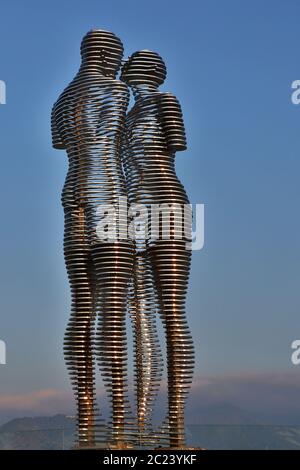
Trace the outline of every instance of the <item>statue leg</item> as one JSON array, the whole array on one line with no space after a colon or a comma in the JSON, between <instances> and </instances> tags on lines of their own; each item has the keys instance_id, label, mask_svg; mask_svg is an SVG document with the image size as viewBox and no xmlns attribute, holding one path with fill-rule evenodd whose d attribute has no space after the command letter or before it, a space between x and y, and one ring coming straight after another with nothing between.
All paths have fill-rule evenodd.
<instances>
[{"instance_id":1,"label":"statue leg","mask_svg":"<svg viewBox=\"0 0 300 470\"><path fill-rule=\"evenodd\" d=\"M126 441L125 430L128 407L127 390L127 353L126 330L126 318L128 289L133 267L133 248L131 243L126 241L122 242L118 241L110 243L100 243L92 245L92 257L97 277L97 284L99 288L99 325L97 330L96 351L98 356L103 378L107 388L111 405L111 420L109 424L111 444L119 448L124 447Z\"/></svg>"},{"instance_id":2,"label":"statue leg","mask_svg":"<svg viewBox=\"0 0 300 470\"><path fill-rule=\"evenodd\" d=\"M65 260L71 289L72 299L71 316L65 334L64 348L66 364L69 370L75 395L77 406L78 446L93 446L95 442L95 424L96 402L94 381L93 338L93 333L95 317L95 293L93 275L90 256L90 251L86 239L85 218L84 209L76 206L72 209L65 209L65 225L64 248Z\"/></svg>"},{"instance_id":3,"label":"statue leg","mask_svg":"<svg viewBox=\"0 0 300 470\"><path fill-rule=\"evenodd\" d=\"M181 240L159 240L149 248L158 295L162 313L162 320L164 324L166 336L167 361L168 373L168 415L170 447L184 447L185 443L184 417L185 403L192 379L194 360L194 352L193 343L186 320L185 311L185 301L189 275L191 252L186 250L185 242Z\"/></svg>"},{"instance_id":4,"label":"statue leg","mask_svg":"<svg viewBox=\"0 0 300 470\"><path fill-rule=\"evenodd\" d=\"M133 328L135 371L135 389L137 421L137 442L140 446L145 445L150 445L153 441L152 418L152 409L158 390L162 373L162 355L158 338L156 324L157 304L150 261L145 251L138 251L135 257L133 283L130 292L130 310Z\"/></svg>"}]
</instances>

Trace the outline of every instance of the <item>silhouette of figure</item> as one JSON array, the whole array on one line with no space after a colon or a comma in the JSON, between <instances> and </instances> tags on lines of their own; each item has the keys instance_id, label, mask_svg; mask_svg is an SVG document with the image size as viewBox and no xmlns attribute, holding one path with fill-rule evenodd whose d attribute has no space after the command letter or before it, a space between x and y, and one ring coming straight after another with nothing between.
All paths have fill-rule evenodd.
<instances>
[{"instance_id":1,"label":"silhouette of figure","mask_svg":"<svg viewBox=\"0 0 300 470\"><path fill-rule=\"evenodd\" d=\"M67 150L69 167L62 194L65 218L64 254L72 295L71 316L66 330L64 346L66 362L70 373L77 403L78 423L78 446L94 446L98 441L97 411L95 391L94 353L98 357L111 402L110 441L116 447L125 447L125 421L128 408L127 400L126 367L127 353L125 323L127 293L133 265L133 245L127 239L99 240L96 229L99 222L98 207L102 204L118 204L118 198L126 196L125 183L120 160L120 142L129 99L129 92L126 85L115 78L123 57L123 44L113 33L101 30L92 30L83 38L81 46L82 63L76 76L59 97L52 110L52 135L54 148ZM96 312L100 322L95 333Z\"/></svg>"},{"instance_id":2,"label":"silhouette of figure","mask_svg":"<svg viewBox=\"0 0 300 470\"><path fill-rule=\"evenodd\" d=\"M123 152L122 156L130 203L144 204L149 208L156 204L174 204L181 207L188 203L187 195L175 172L175 153L186 149L185 133L180 104L172 94L160 92L157 88L164 82L166 75L166 67L161 57L156 53L144 49L131 55L122 67L121 79L132 88L136 103L127 115L123 140ZM157 309L161 312L161 317L165 328L168 376L168 409L167 426L170 448L183 447L185 443L184 426L184 413L186 397L192 380L194 357L193 343L187 324L185 314L185 301L189 275L191 254L186 248L186 242L191 237L185 233L186 221L180 221L179 226L182 236L179 240L174 234L179 222L173 214L169 240L163 237L164 228L160 225L158 231L149 220L148 233L159 232L159 237L148 236L144 246L137 244L135 270L135 319L139 319L140 299L149 299L149 291L147 287L151 281L151 273L145 271L150 262L154 279L158 301ZM143 430L143 418L147 410L145 406L149 392L140 387L146 379L143 365L139 363L137 378L137 386L138 416ZM154 343L150 341L150 357L146 361L149 370L148 374L155 376L159 368L157 356L160 354ZM143 344L142 334L147 339L147 332L137 326L137 335ZM136 355L141 356L145 353L142 345ZM153 304L149 305L148 311L153 311Z\"/></svg>"}]
</instances>

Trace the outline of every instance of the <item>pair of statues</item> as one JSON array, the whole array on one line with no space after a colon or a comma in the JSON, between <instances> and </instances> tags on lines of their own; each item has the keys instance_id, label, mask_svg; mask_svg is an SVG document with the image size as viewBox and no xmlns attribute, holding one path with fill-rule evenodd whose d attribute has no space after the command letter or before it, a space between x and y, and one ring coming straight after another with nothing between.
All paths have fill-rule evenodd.
<instances>
[{"instance_id":1,"label":"pair of statues","mask_svg":"<svg viewBox=\"0 0 300 470\"><path fill-rule=\"evenodd\" d=\"M166 65L157 53L145 50L132 54L122 66L120 80L115 79L123 58L123 44L113 33L101 30L92 30L83 38L81 46L82 61L78 73L54 104L52 112L52 135L54 148L67 150L69 167L62 194L65 217L64 252L72 295L72 310L65 336L64 351L75 394L77 407L78 445L90 447L99 445L103 428L96 402L95 379L95 357L98 361L110 400L111 414L105 438L110 446L117 448L163 445L181 449L185 445L184 420L185 401L191 383L194 360L193 344L185 316L185 300L189 274L191 253L186 248L186 239L173 236L175 221L171 222L171 236L139 239L126 238L127 226L120 224L123 234L114 240L101 241L97 235L100 207L107 204L118 205L120 198L128 198L130 204L140 204L147 208L162 204L188 205L188 198L175 172L174 161L175 153L186 148L185 132L180 105L172 94L160 92L159 88L166 76ZM157 317L161 318L164 328L167 360L168 406L166 417L158 431L154 431L151 420L154 401L160 384L163 366L157 331ZM132 414L128 396L126 322L128 312L132 320L134 344L135 403L136 411ZM130 95L128 87L132 89L136 103L126 115ZM147 229L153 228L150 220Z\"/></svg>"}]
</instances>

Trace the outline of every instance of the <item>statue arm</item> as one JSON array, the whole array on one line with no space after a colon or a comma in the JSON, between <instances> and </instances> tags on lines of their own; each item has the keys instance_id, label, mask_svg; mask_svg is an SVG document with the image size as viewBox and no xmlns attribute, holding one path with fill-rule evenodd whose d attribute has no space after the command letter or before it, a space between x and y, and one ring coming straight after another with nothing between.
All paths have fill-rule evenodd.
<instances>
[{"instance_id":1,"label":"statue arm","mask_svg":"<svg viewBox=\"0 0 300 470\"><path fill-rule=\"evenodd\" d=\"M53 148L58 149L65 149L65 146L61 137L60 132L58 128L56 120L55 113L54 109L52 110L51 119L51 126L52 140L52 144Z\"/></svg>"},{"instance_id":2,"label":"statue arm","mask_svg":"<svg viewBox=\"0 0 300 470\"><path fill-rule=\"evenodd\" d=\"M166 139L166 143L168 148L171 152L183 151L187 148L185 131L182 112L180 104L176 97L170 93L165 93L161 95L160 104L160 116L162 124Z\"/></svg>"},{"instance_id":3,"label":"statue arm","mask_svg":"<svg viewBox=\"0 0 300 470\"><path fill-rule=\"evenodd\" d=\"M89 105L90 109L86 112L91 116L95 117L96 128L95 129L96 135L103 135L104 130L107 136L112 137L117 136L120 144L121 144L121 136L125 122L127 108L129 101L129 92L127 86L122 82L117 80L113 80L114 83L112 88L107 89L106 93L104 93L105 90L101 84L98 90L95 89L93 97L89 101ZM87 110L87 106L85 103L85 107ZM100 106L101 101L102 105Z\"/></svg>"}]
</instances>

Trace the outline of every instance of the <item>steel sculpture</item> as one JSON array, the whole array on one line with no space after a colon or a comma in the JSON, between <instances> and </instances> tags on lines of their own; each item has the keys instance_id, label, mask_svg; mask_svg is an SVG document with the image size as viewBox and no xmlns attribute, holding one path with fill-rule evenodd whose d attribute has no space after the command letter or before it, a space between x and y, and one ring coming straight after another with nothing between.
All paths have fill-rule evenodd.
<instances>
[{"instance_id":1,"label":"steel sculpture","mask_svg":"<svg viewBox=\"0 0 300 470\"><path fill-rule=\"evenodd\" d=\"M181 448L185 446L184 417L185 403L192 379L194 356L193 344L185 316L185 300L188 283L191 254L186 245L190 240L191 214L184 218L181 212L189 203L186 193L175 172L175 153L186 149L185 131L179 102L172 94L160 92L158 88L164 81L166 74L165 64L159 55L150 51L139 51L130 56L123 66L120 81L115 78L123 57L123 44L113 33L101 30L92 30L83 38L81 46L82 61L78 73L57 100L52 109L52 135L54 148L67 150L69 166L62 194L62 201L65 217L64 254L72 295L71 315L65 335L64 351L74 390L77 406L78 447L95 447L105 439L107 447L125 448L131 445L153 447L163 443L173 448ZM147 219L147 236L132 242L127 235L127 223L116 212L117 237L113 240L99 239L97 227L101 218L99 207L109 204L117 208L121 198L128 197L130 203L141 204L147 209L164 204L180 207L179 219L174 212L170 220L169 237L165 237L165 229L158 217L158 227L151 218ZM152 411L163 371L163 360L157 332L157 319L159 315L165 327L168 380L168 411L166 420L159 432L153 432ZM127 365L126 312L131 315L133 325L136 415L132 421L127 393ZM95 356L98 360L110 399L111 416L104 434L96 402L95 377ZM132 88L136 104L126 116L129 97L127 85Z\"/></svg>"},{"instance_id":2,"label":"steel sculpture","mask_svg":"<svg viewBox=\"0 0 300 470\"><path fill-rule=\"evenodd\" d=\"M186 241L190 239L191 214L181 217L189 203L186 193L175 172L175 152L186 150L186 140L181 108L178 101L172 94L160 92L158 88L164 81L166 74L166 67L161 57L156 53L144 49L131 55L122 67L121 79L132 88L136 103L127 115L123 143L123 160L129 198L130 203L142 204L149 208L163 204L173 205L176 209L173 214L169 239L164 238L164 226L160 223L154 227L152 219L149 219L148 232L145 243L136 247L135 289L134 294L136 312L134 316L136 336L136 380L138 424L145 443L149 441L144 423L150 413L145 404L153 399L156 387L160 366L154 331L151 324L155 306L148 301L148 322L144 320L145 312L145 300L154 295L148 285L152 270L157 296L156 311L160 311L165 330L167 355L168 383L168 404L167 431L170 447L181 448L185 445L184 418L185 402L191 384L194 362L194 349L185 314L185 300L189 276L191 253L186 246ZM177 219L175 213L178 209L183 208ZM146 359L146 371L140 358ZM140 306L139 298L143 300L144 307Z\"/></svg>"},{"instance_id":3,"label":"steel sculpture","mask_svg":"<svg viewBox=\"0 0 300 470\"><path fill-rule=\"evenodd\" d=\"M115 78L123 56L123 44L113 33L101 30L89 31L82 41L81 48L82 62L77 75L59 97L52 110L52 132L54 148L67 150L69 167L62 195L65 218L64 253L72 294L72 311L65 337L65 357L70 373L77 403L78 446L95 446L99 441L97 421L98 411L96 405L94 351L98 358L111 402L111 419L109 425L109 444L119 448L126 447L126 415L128 411L126 372L127 347L125 322L128 286L133 266L133 243L121 236L115 241L100 241L95 230L99 221L98 208L104 204L117 204L119 198L126 196L125 183L120 161L120 143L129 97L127 86ZM97 330L94 334L97 311L99 320Z\"/></svg>"}]
</instances>

